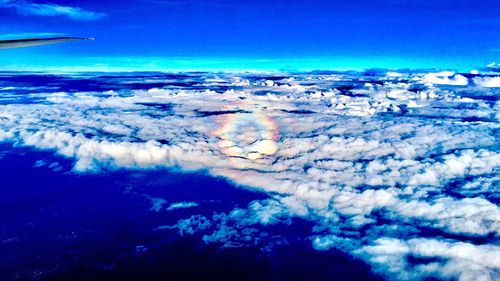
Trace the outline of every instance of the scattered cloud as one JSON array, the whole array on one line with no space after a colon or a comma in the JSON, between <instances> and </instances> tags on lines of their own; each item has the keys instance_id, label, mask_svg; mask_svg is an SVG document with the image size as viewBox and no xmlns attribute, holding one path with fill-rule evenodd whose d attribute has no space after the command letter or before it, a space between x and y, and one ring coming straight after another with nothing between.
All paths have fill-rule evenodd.
<instances>
[{"instance_id":1,"label":"scattered cloud","mask_svg":"<svg viewBox=\"0 0 500 281\"><path fill-rule=\"evenodd\" d=\"M103 18L107 14L98 12L88 11L77 7L65 6L49 3L45 3L41 4L37 3L27 0L0 0L0 8L11 8L16 10L19 14L24 15L47 16L64 16L74 20L81 20L86 21L97 20Z\"/></svg>"},{"instance_id":2,"label":"scattered cloud","mask_svg":"<svg viewBox=\"0 0 500 281\"><path fill-rule=\"evenodd\" d=\"M151 210L156 212L160 212L163 208L164 204L168 203L167 202L165 199L161 198L158 198L152 197L148 199L152 200L151 201L152 205L150 209Z\"/></svg>"},{"instance_id":3,"label":"scattered cloud","mask_svg":"<svg viewBox=\"0 0 500 281\"><path fill-rule=\"evenodd\" d=\"M212 223L206 217L198 215L194 215L187 219L185 219L179 220L179 221L176 226L178 229L180 234L183 235L191 235L197 232L205 230L211 227ZM162 228L167 228L168 230L168 227L164 227Z\"/></svg>"}]
</instances>

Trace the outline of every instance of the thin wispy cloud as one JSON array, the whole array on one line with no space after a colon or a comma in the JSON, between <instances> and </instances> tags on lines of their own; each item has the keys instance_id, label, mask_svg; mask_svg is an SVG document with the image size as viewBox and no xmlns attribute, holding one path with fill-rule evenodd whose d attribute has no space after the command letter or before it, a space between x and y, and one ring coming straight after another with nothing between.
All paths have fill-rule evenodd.
<instances>
[{"instance_id":1,"label":"thin wispy cloud","mask_svg":"<svg viewBox=\"0 0 500 281\"><path fill-rule=\"evenodd\" d=\"M35 3L31 1L19 0L0 0L0 8L16 9L17 13L23 15L46 16L63 16L73 20L79 20L86 21L97 20L103 18L107 14L98 12L88 11L78 7L64 6L50 3L44 4Z\"/></svg>"}]
</instances>

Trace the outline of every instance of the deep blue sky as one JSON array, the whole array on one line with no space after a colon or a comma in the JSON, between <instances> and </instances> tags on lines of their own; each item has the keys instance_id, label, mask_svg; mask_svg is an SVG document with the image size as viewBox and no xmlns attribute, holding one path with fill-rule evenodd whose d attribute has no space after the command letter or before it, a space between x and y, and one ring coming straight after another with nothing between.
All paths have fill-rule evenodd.
<instances>
[{"instance_id":1,"label":"deep blue sky","mask_svg":"<svg viewBox=\"0 0 500 281\"><path fill-rule=\"evenodd\" d=\"M0 52L0 68L58 68L83 66L101 69L131 68L156 70L160 69L247 68L309 68L420 67L470 69L483 66L500 58L500 0L470 0L410 1L388 0L338 1L266 0L241 1L219 0L206 1L194 0L161 0L81 1L53 0L51 7L43 1L22 2L11 0L0 0L0 34L35 33L62 33L70 35L95 37L96 41L75 43L5 51ZM81 9L54 12L56 5Z\"/></svg>"}]
</instances>

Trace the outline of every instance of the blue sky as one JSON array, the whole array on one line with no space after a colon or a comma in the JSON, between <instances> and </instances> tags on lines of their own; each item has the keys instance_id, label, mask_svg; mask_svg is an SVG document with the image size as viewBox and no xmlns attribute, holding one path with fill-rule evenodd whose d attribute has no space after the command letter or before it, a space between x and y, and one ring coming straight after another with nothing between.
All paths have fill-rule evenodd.
<instances>
[{"instance_id":1,"label":"blue sky","mask_svg":"<svg viewBox=\"0 0 500 281\"><path fill-rule=\"evenodd\" d=\"M347 1L303 1L293 0L265 1L259 0L246 2L225 0L205 1L194 0L102 1L68 1L54 0L49 3L35 0L26 1L0 0L0 34L56 33L97 38L92 42L81 42L15 50L1 51L0 67L11 69L27 69L48 68L65 70L73 68L105 70L136 69L140 70L185 69L342 69L377 67L408 68L451 68L465 70L483 66L500 58L500 2L491 0L475 1L470 0L414 1L381 0Z\"/></svg>"}]
</instances>

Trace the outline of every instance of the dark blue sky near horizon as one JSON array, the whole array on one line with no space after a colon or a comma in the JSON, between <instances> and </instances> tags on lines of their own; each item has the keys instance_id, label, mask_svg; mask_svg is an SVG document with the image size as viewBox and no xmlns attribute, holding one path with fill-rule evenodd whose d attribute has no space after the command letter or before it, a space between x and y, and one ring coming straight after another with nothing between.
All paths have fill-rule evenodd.
<instances>
[{"instance_id":1,"label":"dark blue sky near horizon","mask_svg":"<svg viewBox=\"0 0 500 281\"><path fill-rule=\"evenodd\" d=\"M239 68L304 69L389 67L394 68L441 68L470 69L482 67L498 59L500 52L500 2L491 0L475 1L468 0L422 1L369 0L361 1L251 1L247 2L223 0L210 1L188 0L161 1L157 0L141 1L55 1L51 2L2 0L0 4L0 32L4 38L29 33L51 34L56 33L96 38L95 42L83 42L6 51L0 60L0 67L10 69L86 67L100 69L119 69L123 68L160 70L164 68L211 69Z\"/></svg>"}]
</instances>

